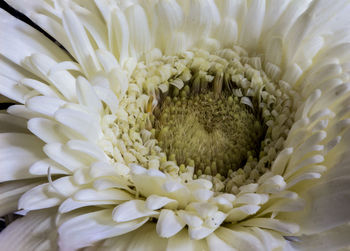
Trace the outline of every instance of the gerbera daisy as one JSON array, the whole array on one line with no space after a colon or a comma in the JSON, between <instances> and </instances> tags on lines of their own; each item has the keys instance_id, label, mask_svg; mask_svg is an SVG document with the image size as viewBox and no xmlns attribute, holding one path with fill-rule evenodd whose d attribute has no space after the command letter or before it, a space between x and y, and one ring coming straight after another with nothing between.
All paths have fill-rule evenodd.
<instances>
[{"instance_id":1,"label":"gerbera daisy","mask_svg":"<svg viewBox=\"0 0 350 251\"><path fill-rule=\"evenodd\" d=\"M16 212L24 216L10 224L0 235L1 250L171 250L337 250L350 244L350 177L349 173L350 119L350 31L350 1L308 0L190 0L129 1L105 0L7 0L10 5L24 14L57 41L53 42L40 32L0 9L0 94L16 102L0 115L0 215Z\"/></svg>"}]
</instances>

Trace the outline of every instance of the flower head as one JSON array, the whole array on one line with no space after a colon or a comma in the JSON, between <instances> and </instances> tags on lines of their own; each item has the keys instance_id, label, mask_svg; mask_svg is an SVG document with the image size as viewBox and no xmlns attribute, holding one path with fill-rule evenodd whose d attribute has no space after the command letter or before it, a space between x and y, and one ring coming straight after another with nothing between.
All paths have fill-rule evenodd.
<instances>
[{"instance_id":1,"label":"flower head","mask_svg":"<svg viewBox=\"0 0 350 251\"><path fill-rule=\"evenodd\" d=\"M1 215L20 210L24 217L14 222L1 233L0 242L5 249L30 250L76 250L82 248L94 250L218 250L283 250L338 249L350 244L348 238L350 216L348 150L350 140L349 57L349 2L344 0L238 1L228 0L90 1L39 0L31 2L8 0L11 5L25 14L61 44L65 50L34 29L0 10L0 93L18 103L0 115L0 189ZM18 243L12 241L19 235L24 237Z\"/></svg>"}]
</instances>

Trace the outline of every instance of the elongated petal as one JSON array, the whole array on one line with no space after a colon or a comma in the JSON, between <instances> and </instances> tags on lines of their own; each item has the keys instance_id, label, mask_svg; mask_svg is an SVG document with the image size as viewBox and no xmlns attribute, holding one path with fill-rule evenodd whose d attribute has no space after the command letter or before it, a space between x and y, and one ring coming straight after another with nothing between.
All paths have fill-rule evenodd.
<instances>
[{"instance_id":1,"label":"elongated petal","mask_svg":"<svg viewBox=\"0 0 350 251\"><path fill-rule=\"evenodd\" d=\"M0 53L13 62L18 65L21 65L22 60L33 53L43 53L49 56L54 59L59 60L68 60L69 58L67 54L51 41L38 31L21 21L15 18L2 9L0 11L0 26L2 31L0 37L1 48L0 49Z\"/></svg>"},{"instance_id":2,"label":"elongated petal","mask_svg":"<svg viewBox=\"0 0 350 251\"><path fill-rule=\"evenodd\" d=\"M0 133L0 160L1 164L0 167L1 172L0 181L5 181L29 178L33 177L29 172L29 167L35 162L45 157L42 151L43 143L35 137L33 135L17 133Z\"/></svg>"},{"instance_id":3,"label":"elongated petal","mask_svg":"<svg viewBox=\"0 0 350 251\"><path fill-rule=\"evenodd\" d=\"M65 251L72 251L84 247L88 246L97 241L116 236L126 233L138 228L146 222L149 218L142 218L132 221L125 222L121 223L117 223L112 220L112 210L107 209L80 215L67 220L58 228L59 237L58 241L60 250Z\"/></svg>"},{"instance_id":4,"label":"elongated petal","mask_svg":"<svg viewBox=\"0 0 350 251\"><path fill-rule=\"evenodd\" d=\"M124 222L136 219L143 217L150 216L158 214L158 212L151 210L147 209L145 205L145 202L141 200L132 200L127 202L126 202L116 207L113 211L113 219L117 222Z\"/></svg>"},{"instance_id":5,"label":"elongated petal","mask_svg":"<svg viewBox=\"0 0 350 251\"><path fill-rule=\"evenodd\" d=\"M22 194L34 187L42 183L42 182L38 181L28 180L23 180L19 181L13 181L2 183L0 185L0 216L8 214L18 209L18 201Z\"/></svg>"},{"instance_id":6,"label":"elongated petal","mask_svg":"<svg viewBox=\"0 0 350 251\"><path fill-rule=\"evenodd\" d=\"M171 237L179 232L185 226L185 222L171 210L163 209L160 214L159 217L157 225L157 232L159 236L167 238Z\"/></svg>"},{"instance_id":7,"label":"elongated petal","mask_svg":"<svg viewBox=\"0 0 350 251\"><path fill-rule=\"evenodd\" d=\"M41 211L32 212L28 214L24 217L15 221L11 224L3 231L2 231L0 236L1 250L36 250L40 251L53 250L58 250L56 240L57 234L55 230L54 215L55 217L55 210L39 210Z\"/></svg>"}]
</instances>

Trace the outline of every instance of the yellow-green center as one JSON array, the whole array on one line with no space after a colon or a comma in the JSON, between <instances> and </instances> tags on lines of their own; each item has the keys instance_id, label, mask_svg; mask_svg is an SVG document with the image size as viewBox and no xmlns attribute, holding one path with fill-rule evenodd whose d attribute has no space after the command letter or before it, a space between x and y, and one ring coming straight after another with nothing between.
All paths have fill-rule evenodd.
<instances>
[{"instance_id":1,"label":"yellow-green center","mask_svg":"<svg viewBox=\"0 0 350 251\"><path fill-rule=\"evenodd\" d=\"M185 86L177 96L167 96L161 105L160 109L156 114L156 134L160 145L167 154L169 159L176 161L178 165L193 163L195 164L195 171L197 175L205 174L215 176L218 172L225 177L229 170L235 170L244 165L249 156L255 156L259 150L260 145L260 141L264 131L258 119L250 107L244 104L240 103L238 98L222 92L218 95L211 91L202 92L195 94L191 92L189 86Z\"/></svg>"}]
</instances>

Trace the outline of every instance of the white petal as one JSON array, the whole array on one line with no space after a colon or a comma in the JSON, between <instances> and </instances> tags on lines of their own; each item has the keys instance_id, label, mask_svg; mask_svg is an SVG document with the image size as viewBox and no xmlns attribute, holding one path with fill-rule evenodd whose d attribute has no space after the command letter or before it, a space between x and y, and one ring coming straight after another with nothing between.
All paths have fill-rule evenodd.
<instances>
[{"instance_id":1,"label":"white petal","mask_svg":"<svg viewBox=\"0 0 350 251\"><path fill-rule=\"evenodd\" d=\"M276 176L271 177L264 181L262 185L259 188L259 192L272 193L277 193L285 189L286 187L286 182L285 182L283 177L279 175L274 175Z\"/></svg>"},{"instance_id":2,"label":"white petal","mask_svg":"<svg viewBox=\"0 0 350 251\"><path fill-rule=\"evenodd\" d=\"M36 180L23 180L19 181L15 181L2 183L0 185L0 215L5 215L15 211L18 209L18 201L21 195L35 186L36 186L42 183L41 182Z\"/></svg>"},{"instance_id":3,"label":"white petal","mask_svg":"<svg viewBox=\"0 0 350 251\"><path fill-rule=\"evenodd\" d=\"M60 204L58 211L63 214L63 213L67 213L77 209L90 206L105 205L111 205L115 204L115 201L110 201L106 200L106 201L101 200L97 201L77 201L71 198L68 198Z\"/></svg>"},{"instance_id":4,"label":"white petal","mask_svg":"<svg viewBox=\"0 0 350 251\"><path fill-rule=\"evenodd\" d=\"M257 215L259 216L272 212L291 212L298 211L302 210L305 206L305 204L303 200L299 198L293 199L288 198L286 199L281 199L277 201L270 206L268 207L260 213Z\"/></svg>"},{"instance_id":5,"label":"white petal","mask_svg":"<svg viewBox=\"0 0 350 251\"><path fill-rule=\"evenodd\" d=\"M106 88L98 86L94 86L94 91L95 89L96 94L103 102L107 104L113 114L117 112L119 101L116 95L108 88Z\"/></svg>"},{"instance_id":6,"label":"white petal","mask_svg":"<svg viewBox=\"0 0 350 251\"><path fill-rule=\"evenodd\" d=\"M71 173L69 170L63 167L57 163L52 160L48 158L35 162L33 165L30 166L29 172L34 175L40 175L47 176L50 168L50 173L53 174L67 174Z\"/></svg>"},{"instance_id":7,"label":"white petal","mask_svg":"<svg viewBox=\"0 0 350 251\"><path fill-rule=\"evenodd\" d=\"M158 212L151 210L147 209L145 205L145 201L139 200L132 200L127 202L126 202L116 207L113 211L113 220L117 222L124 222L136 219L143 217L150 216L158 214Z\"/></svg>"},{"instance_id":8,"label":"white petal","mask_svg":"<svg viewBox=\"0 0 350 251\"><path fill-rule=\"evenodd\" d=\"M247 232L240 231L240 228L235 228L231 229L223 227L219 227L215 232L216 236L223 240L226 243L234 248L238 250L243 250L260 251L262 246L261 243L254 235L246 233Z\"/></svg>"},{"instance_id":9,"label":"white petal","mask_svg":"<svg viewBox=\"0 0 350 251\"><path fill-rule=\"evenodd\" d=\"M25 102L27 98L26 95L30 93L30 90L24 86L18 85L17 81L10 79L1 75L0 76L0 85L1 89L0 90L0 94L1 94L7 97L20 103L24 103Z\"/></svg>"},{"instance_id":10,"label":"white petal","mask_svg":"<svg viewBox=\"0 0 350 251\"><path fill-rule=\"evenodd\" d=\"M57 250L55 225L54 222L55 211L51 210L41 210L36 212L31 212L22 218L18 219L9 225L6 229L2 231L0 237L1 249L4 250L39 250L37 251Z\"/></svg>"},{"instance_id":11,"label":"white petal","mask_svg":"<svg viewBox=\"0 0 350 251\"><path fill-rule=\"evenodd\" d=\"M38 117L38 115L37 113L32 111L28 109L23 105L11 105L7 110L8 113L13 115L19 117L27 119L32 119L30 118Z\"/></svg>"},{"instance_id":12,"label":"white petal","mask_svg":"<svg viewBox=\"0 0 350 251\"><path fill-rule=\"evenodd\" d=\"M321 178L322 175L319 173L311 172L307 172L300 175L298 175L295 177L292 176L287 182L288 182L288 184L286 188L289 189L294 186L300 182L304 181L305 180L317 179Z\"/></svg>"},{"instance_id":13,"label":"white petal","mask_svg":"<svg viewBox=\"0 0 350 251\"><path fill-rule=\"evenodd\" d=\"M87 249L86 251L121 251L130 250L128 251L137 250L148 251L163 250L167 250L166 248L168 240L159 236L155 230L155 224L149 222L144 224L144 225L133 231L104 241L100 244Z\"/></svg>"},{"instance_id":14,"label":"white petal","mask_svg":"<svg viewBox=\"0 0 350 251\"><path fill-rule=\"evenodd\" d=\"M236 251L236 249L235 249L227 243L221 239L216 236L215 233L212 233L206 238L206 242L207 240L209 250L215 251L213 250L228 251Z\"/></svg>"},{"instance_id":15,"label":"white petal","mask_svg":"<svg viewBox=\"0 0 350 251\"><path fill-rule=\"evenodd\" d=\"M30 99L26 102L26 107L30 110L49 117L53 117L56 111L66 103L66 102L61 99L53 97L42 96L38 96Z\"/></svg>"},{"instance_id":16,"label":"white petal","mask_svg":"<svg viewBox=\"0 0 350 251\"><path fill-rule=\"evenodd\" d=\"M70 149L66 146L59 143L49 143L51 144L47 144L44 148L44 151L50 158L69 170L73 171L81 168L88 167L91 162L93 162L93 159L86 155L82 153L77 152Z\"/></svg>"},{"instance_id":17,"label":"white petal","mask_svg":"<svg viewBox=\"0 0 350 251\"><path fill-rule=\"evenodd\" d=\"M278 175L280 175L283 173L287 166L285 165L287 164L290 157L293 152L293 148L285 148L279 153L273 163L271 168L272 172Z\"/></svg>"},{"instance_id":18,"label":"white petal","mask_svg":"<svg viewBox=\"0 0 350 251\"><path fill-rule=\"evenodd\" d=\"M128 21L130 34L130 41L129 45L132 47L130 49L135 51L136 57L142 53L149 51L151 48L151 38L148 23L147 17L142 7L137 4L135 4L126 9L126 17Z\"/></svg>"},{"instance_id":19,"label":"white petal","mask_svg":"<svg viewBox=\"0 0 350 251\"><path fill-rule=\"evenodd\" d=\"M254 218L242 222L241 224L244 226L253 226L265 228L274 230L285 234L290 235L297 233L299 230L299 225L292 223L281 221L277 219L265 218Z\"/></svg>"},{"instance_id":20,"label":"white petal","mask_svg":"<svg viewBox=\"0 0 350 251\"><path fill-rule=\"evenodd\" d=\"M21 65L22 60L33 53L40 52L45 54L55 59L60 60L67 60L70 58L60 48L38 31L16 18L15 18L2 9L0 11L0 28L2 31L0 38L0 44L2 45L0 49L0 53L10 60L18 65Z\"/></svg>"},{"instance_id":21,"label":"white petal","mask_svg":"<svg viewBox=\"0 0 350 251\"><path fill-rule=\"evenodd\" d=\"M242 30L240 36L240 45L241 45L248 49L252 49L256 47L259 40L263 24L263 22L265 14L265 5L266 5L265 1L253 1L249 7L247 14L245 15L245 19L242 24ZM253 17L255 18L250 18Z\"/></svg>"},{"instance_id":22,"label":"white petal","mask_svg":"<svg viewBox=\"0 0 350 251\"><path fill-rule=\"evenodd\" d=\"M174 206L178 205L177 204L177 201L166 197L156 195L152 195L148 197L147 196L146 203L146 207L151 210L156 210L161 208L170 204L175 204Z\"/></svg>"},{"instance_id":23,"label":"white petal","mask_svg":"<svg viewBox=\"0 0 350 251\"><path fill-rule=\"evenodd\" d=\"M256 227L252 227L251 230L251 231L256 234L254 235L260 239L267 251L268 250L273 250L277 248L281 248L285 246L286 244L286 242L284 238L278 233L277 232L264 229Z\"/></svg>"},{"instance_id":24,"label":"white petal","mask_svg":"<svg viewBox=\"0 0 350 251\"><path fill-rule=\"evenodd\" d=\"M121 174L118 169L119 169L118 167L123 164L117 164L114 166L113 166L106 162L96 162L92 164L90 168L90 172L89 175L94 178L98 177L109 176L118 176Z\"/></svg>"},{"instance_id":25,"label":"white petal","mask_svg":"<svg viewBox=\"0 0 350 251\"><path fill-rule=\"evenodd\" d=\"M102 133L99 125L98 124L98 119L91 114L70 109L59 109L55 114L55 119L59 122L73 130L81 135L81 136L86 138L92 142L96 142L100 137Z\"/></svg>"},{"instance_id":26,"label":"white petal","mask_svg":"<svg viewBox=\"0 0 350 251\"><path fill-rule=\"evenodd\" d=\"M53 143L55 142L64 143L69 139L64 135L58 131L59 127L58 123L49 119L39 118L33 118L28 121L28 129L39 138L42 140L47 143Z\"/></svg>"},{"instance_id":27,"label":"white petal","mask_svg":"<svg viewBox=\"0 0 350 251\"><path fill-rule=\"evenodd\" d=\"M37 1L28 3L24 0L25 1L10 0L6 0L10 6L24 14L43 29L49 34L62 44L68 51L72 51L67 37L61 24L55 20L55 16L58 15L57 11L48 3L42 0Z\"/></svg>"},{"instance_id":28,"label":"white petal","mask_svg":"<svg viewBox=\"0 0 350 251\"><path fill-rule=\"evenodd\" d=\"M240 204L252 204L256 205L263 204L268 201L268 195L266 194L247 193L246 193L241 195L240 195L236 197L235 203Z\"/></svg>"},{"instance_id":29,"label":"white petal","mask_svg":"<svg viewBox=\"0 0 350 251\"><path fill-rule=\"evenodd\" d=\"M250 215L255 214L260 208L260 206L254 205L245 205L243 206L231 209L228 213L227 220L232 222L239 221L249 216Z\"/></svg>"},{"instance_id":30,"label":"white petal","mask_svg":"<svg viewBox=\"0 0 350 251\"><path fill-rule=\"evenodd\" d=\"M92 189L82 189L75 193L73 197L75 200L82 201L97 201L101 200L118 201L132 200L134 198L130 194L124 191L117 189L112 189L99 191Z\"/></svg>"},{"instance_id":31,"label":"white petal","mask_svg":"<svg viewBox=\"0 0 350 251\"><path fill-rule=\"evenodd\" d=\"M130 37L128 24L126 18L124 14L121 10L117 9L113 9L112 13L111 14L111 27L107 27L109 28L109 32L111 32L110 37L114 40L110 40L110 46L116 55L118 59L119 57L119 61L122 65L128 56L128 49L129 41Z\"/></svg>"},{"instance_id":32,"label":"white petal","mask_svg":"<svg viewBox=\"0 0 350 251\"><path fill-rule=\"evenodd\" d=\"M78 190L78 187L73 184L69 176L65 176L67 177L60 178L52 182L51 184L47 183L38 186L26 192L20 199L18 205L20 209L31 210L35 210L39 209L52 207L58 205L63 199L63 198L71 195Z\"/></svg>"},{"instance_id":33,"label":"white petal","mask_svg":"<svg viewBox=\"0 0 350 251\"><path fill-rule=\"evenodd\" d=\"M187 225L192 227L196 228L200 227L203 223L203 221L199 216L192 212L188 212L183 210L181 210L177 212L178 214Z\"/></svg>"},{"instance_id":34,"label":"white petal","mask_svg":"<svg viewBox=\"0 0 350 251\"><path fill-rule=\"evenodd\" d=\"M149 218L142 218L132 221L125 222L121 223L117 223L112 220L112 210L107 209L80 215L67 220L58 228L59 238L58 243L61 251L71 251L76 250L83 247L89 246L94 243L98 241L127 233L136 229L143 225Z\"/></svg>"},{"instance_id":35,"label":"white petal","mask_svg":"<svg viewBox=\"0 0 350 251\"><path fill-rule=\"evenodd\" d=\"M29 178L33 177L29 172L29 168L32 164L41 159L46 158L42 151L42 142L32 135L17 133L0 133L0 167L1 173L0 180L1 182L11 180Z\"/></svg>"},{"instance_id":36,"label":"white petal","mask_svg":"<svg viewBox=\"0 0 350 251\"><path fill-rule=\"evenodd\" d=\"M206 189L198 189L193 192L193 195L196 199L197 200L201 202L205 202L209 200L214 194L214 192Z\"/></svg>"},{"instance_id":37,"label":"white petal","mask_svg":"<svg viewBox=\"0 0 350 251\"><path fill-rule=\"evenodd\" d=\"M84 29L80 21L76 15L72 10L66 9L63 12L63 16L62 21L67 35L74 51L75 57L82 67L86 75L88 76L100 70L100 66L96 57L94 50Z\"/></svg>"},{"instance_id":38,"label":"white petal","mask_svg":"<svg viewBox=\"0 0 350 251\"><path fill-rule=\"evenodd\" d=\"M186 250L193 251L206 250L207 248L207 243L203 240L191 240L189 236L187 230L184 230L179 233L171 238L169 238L168 243L166 250L169 251Z\"/></svg>"},{"instance_id":39,"label":"white petal","mask_svg":"<svg viewBox=\"0 0 350 251\"><path fill-rule=\"evenodd\" d=\"M31 73L20 66L14 63L8 59L0 53L0 71L2 76L13 81L19 82L21 79L26 78L35 78L35 76Z\"/></svg>"},{"instance_id":40,"label":"white petal","mask_svg":"<svg viewBox=\"0 0 350 251\"><path fill-rule=\"evenodd\" d=\"M96 161L103 161L107 162L108 158L107 157L101 148L96 145L92 143L87 141L77 140L71 140L66 143L68 148L74 150L74 151L78 151L87 155L92 158L96 159Z\"/></svg>"},{"instance_id":41,"label":"white petal","mask_svg":"<svg viewBox=\"0 0 350 251\"><path fill-rule=\"evenodd\" d=\"M75 92L75 80L74 76L67 71L57 71L55 72L50 70L57 65L59 61L54 60L54 58L48 56L45 54L35 53L28 57L23 61L24 66L42 79L46 81L56 88L67 100L76 101Z\"/></svg>"},{"instance_id":42,"label":"white petal","mask_svg":"<svg viewBox=\"0 0 350 251\"><path fill-rule=\"evenodd\" d=\"M55 97L59 97L58 93L54 90L55 89L48 86L48 85L42 82L36 80L34 79L24 78L20 80L20 84L22 84L22 85L37 91L38 93L44 95L42 96Z\"/></svg>"},{"instance_id":43,"label":"white petal","mask_svg":"<svg viewBox=\"0 0 350 251\"><path fill-rule=\"evenodd\" d=\"M185 225L185 223L179 216L175 215L174 210L162 209L158 219L157 226L156 225L157 232L161 237L168 238L173 236L182 230Z\"/></svg>"},{"instance_id":44,"label":"white petal","mask_svg":"<svg viewBox=\"0 0 350 251\"><path fill-rule=\"evenodd\" d=\"M77 79L76 86L77 94L79 103L88 107L91 111L97 113L95 114L100 114L102 109L102 105L90 83L84 78L80 76Z\"/></svg>"},{"instance_id":45,"label":"white petal","mask_svg":"<svg viewBox=\"0 0 350 251\"><path fill-rule=\"evenodd\" d=\"M199 240L204 238L208 236L214 232L215 228L210 228L203 225L204 226L194 227L189 226L188 230L190 238L195 240Z\"/></svg>"}]
</instances>

